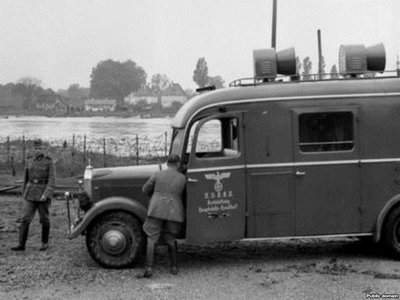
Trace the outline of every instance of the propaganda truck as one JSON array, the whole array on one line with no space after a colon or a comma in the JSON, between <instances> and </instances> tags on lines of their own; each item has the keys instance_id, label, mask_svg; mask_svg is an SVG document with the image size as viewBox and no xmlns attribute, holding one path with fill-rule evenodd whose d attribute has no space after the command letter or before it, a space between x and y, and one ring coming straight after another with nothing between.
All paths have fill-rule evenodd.
<instances>
[{"instance_id":1,"label":"propaganda truck","mask_svg":"<svg viewBox=\"0 0 400 300\"><path fill-rule=\"evenodd\" d=\"M193 244L267 238L290 238L350 236L370 237L400 258L400 76L383 74L385 67L385 52L383 44L367 47L360 45L341 45L339 53L339 74L332 75L300 76L296 74L296 62L293 48L277 52L273 49L253 50L255 77L236 80L228 88L203 92L186 102L172 120L172 139L169 152L181 156L181 170L187 177L187 189L185 203L185 229L180 237L185 243ZM101 266L118 268L135 265L146 241L141 227L146 216L149 199L142 194L142 186L153 173L167 167L163 164L105 168L86 167L83 183L84 192L79 195L80 206L85 212L70 228L69 239L85 235L87 248L92 258Z\"/></svg>"}]
</instances>

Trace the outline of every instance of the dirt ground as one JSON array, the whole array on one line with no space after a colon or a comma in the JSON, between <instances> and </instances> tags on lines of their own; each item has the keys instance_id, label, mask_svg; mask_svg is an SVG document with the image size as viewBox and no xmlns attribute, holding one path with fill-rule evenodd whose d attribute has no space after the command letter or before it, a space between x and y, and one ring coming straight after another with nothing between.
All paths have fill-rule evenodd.
<instances>
[{"instance_id":1,"label":"dirt ground","mask_svg":"<svg viewBox=\"0 0 400 300\"><path fill-rule=\"evenodd\" d=\"M9 249L17 243L18 225L15 221L19 215L22 199L15 195L1 195L0 202L0 299L255 299L365 299L400 295L400 262L387 257L378 247L354 238L283 240L215 244L195 247L180 243L178 256L180 272L177 276L170 275L166 250L164 246L157 247L154 276L150 279L137 278L143 271L143 265L123 270L104 269L95 264L86 251L84 237L69 241L66 236L67 228L66 206L64 201L54 201L51 208L51 217L52 223L50 248L45 252L39 252L40 242L40 228L37 215L32 224L26 251L18 254Z\"/></svg>"}]
</instances>

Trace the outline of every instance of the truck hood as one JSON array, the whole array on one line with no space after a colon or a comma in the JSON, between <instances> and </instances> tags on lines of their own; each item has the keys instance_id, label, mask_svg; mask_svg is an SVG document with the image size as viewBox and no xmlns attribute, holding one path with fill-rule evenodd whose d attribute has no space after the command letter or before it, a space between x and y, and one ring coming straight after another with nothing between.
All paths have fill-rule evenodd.
<instances>
[{"instance_id":1,"label":"truck hood","mask_svg":"<svg viewBox=\"0 0 400 300\"><path fill-rule=\"evenodd\" d=\"M156 164L152 165L148 165L130 166L123 167L103 168L93 169L92 178L93 181L102 180L100 181L106 180L112 181L116 180L119 181L141 179L146 179L156 172L160 170L166 169L166 164Z\"/></svg>"}]
</instances>

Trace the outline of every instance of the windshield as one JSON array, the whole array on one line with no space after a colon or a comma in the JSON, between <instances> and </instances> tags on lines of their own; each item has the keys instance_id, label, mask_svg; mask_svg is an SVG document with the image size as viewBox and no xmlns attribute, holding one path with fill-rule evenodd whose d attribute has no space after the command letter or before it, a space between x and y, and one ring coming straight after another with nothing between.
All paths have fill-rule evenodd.
<instances>
[{"instance_id":1,"label":"windshield","mask_svg":"<svg viewBox=\"0 0 400 300\"><path fill-rule=\"evenodd\" d=\"M178 128L173 128L173 131L171 145L170 154L175 154L180 155L182 142L183 142L184 134L184 129Z\"/></svg>"}]
</instances>

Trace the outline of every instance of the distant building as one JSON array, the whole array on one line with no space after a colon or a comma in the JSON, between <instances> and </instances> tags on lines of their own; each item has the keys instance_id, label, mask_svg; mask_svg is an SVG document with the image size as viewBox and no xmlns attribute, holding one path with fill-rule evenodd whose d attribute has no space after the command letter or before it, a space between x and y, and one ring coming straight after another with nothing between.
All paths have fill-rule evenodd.
<instances>
[{"instance_id":1,"label":"distant building","mask_svg":"<svg viewBox=\"0 0 400 300\"><path fill-rule=\"evenodd\" d=\"M67 110L67 106L59 97L55 98L46 97L42 99L40 98L39 98L36 103L36 109L43 111L48 111L60 113L66 113L68 109Z\"/></svg>"},{"instance_id":2,"label":"distant building","mask_svg":"<svg viewBox=\"0 0 400 300\"><path fill-rule=\"evenodd\" d=\"M90 99L85 101L85 111L98 112L114 111L116 110L117 102L115 99Z\"/></svg>"},{"instance_id":3,"label":"distant building","mask_svg":"<svg viewBox=\"0 0 400 300\"><path fill-rule=\"evenodd\" d=\"M61 101L67 106L67 113L71 114L75 113L84 112L85 110L85 100L79 99L73 98L75 99L69 98L65 98Z\"/></svg>"},{"instance_id":4,"label":"distant building","mask_svg":"<svg viewBox=\"0 0 400 300\"><path fill-rule=\"evenodd\" d=\"M148 88L142 88L136 92L134 92L127 96L124 100L127 104L132 105L136 105L140 102L145 100L148 105L155 103L160 103L164 107L169 107L174 102L184 103L187 101L188 97L180 85L172 82L169 87L164 90L158 95Z\"/></svg>"},{"instance_id":5,"label":"distant building","mask_svg":"<svg viewBox=\"0 0 400 300\"><path fill-rule=\"evenodd\" d=\"M185 103L188 99L188 97L185 92L180 85L181 84L174 83L172 82L167 89L162 92L161 95L161 103L163 107L169 107L174 102Z\"/></svg>"},{"instance_id":6,"label":"distant building","mask_svg":"<svg viewBox=\"0 0 400 300\"><path fill-rule=\"evenodd\" d=\"M126 104L131 105L137 105L139 102L144 101L148 104L158 103L158 95L156 94L146 87L144 87L135 92L133 92L127 96L124 100Z\"/></svg>"}]
</instances>

